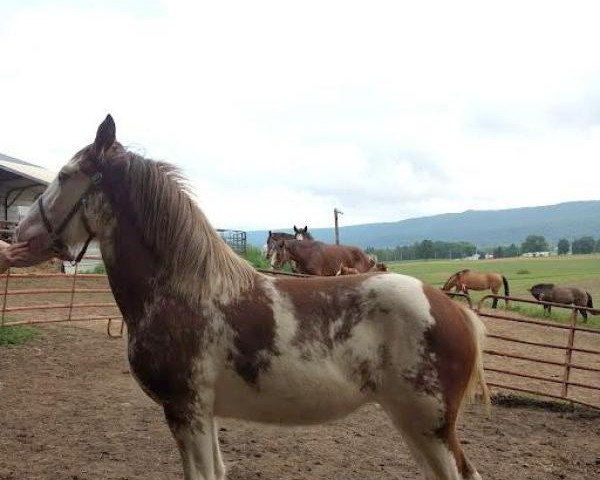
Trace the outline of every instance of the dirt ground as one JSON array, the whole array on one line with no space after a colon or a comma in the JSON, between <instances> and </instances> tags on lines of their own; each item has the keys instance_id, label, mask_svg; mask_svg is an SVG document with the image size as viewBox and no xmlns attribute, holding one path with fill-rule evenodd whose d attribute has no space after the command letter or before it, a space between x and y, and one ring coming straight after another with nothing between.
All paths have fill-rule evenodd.
<instances>
[{"instance_id":1,"label":"dirt ground","mask_svg":"<svg viewBox=\"0 0 600 480\"><path fill-rule=\"evenodd\" d=\"M44 326L34 340L21 347L0 349L0 480L60 479L169 480L182 478L178 452L163 419L161 409L142 393L128 372L124 339L112 340L106 336L104 324L87 324ZM343 420L308 428L286 428L229 420L221 421L221 444L231 480L378 479L413 479L422 478L397 433L381 410L376 405L369 405ZM487 418L479 406L467 406L459 431L466 452L485 479L550 479L589 480L600 477L600 412L581 408L545 408L505 403L493 406L491 418Z\"/></svg>"}]
</instances>

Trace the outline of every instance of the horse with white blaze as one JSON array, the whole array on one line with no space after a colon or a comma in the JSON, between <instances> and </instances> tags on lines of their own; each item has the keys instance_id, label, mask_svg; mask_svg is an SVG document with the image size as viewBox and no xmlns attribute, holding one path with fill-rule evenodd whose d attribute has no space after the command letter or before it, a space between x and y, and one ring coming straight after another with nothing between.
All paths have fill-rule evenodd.
<instances>
[{"instance_id":1,"label":"horse with white blaze","mask_svg":"<svg viewBox=\"0 0 600 480\"><path fill-rule=\"evenodd\" d=\"M224 480L225 468L219 447L216 417L229 417L288 425L315 424L344 416L367 402L378 402L399 430L428 480L472 480L482 478L463 452L455 427L463 399L480 385L487 399L481 356L484 327L477 315L447 298L442 292L406 275L372 273L346 276L307 278L270 277L256 271L225 244L193 200L179 171L170 164L150 160L127 150L116 141L114 120L109 115L99 126L94 142L80 150L64 167L22 221L17 232L18 241L27 243L27 254L14 260L15 265L31 265L56 255L68 260L79 256L76 251L94 235L98 240L112 290L128 328L128 354L131 370L143 390L161 405L180 451L186 480Z\"/></svg>"}]
</instances>

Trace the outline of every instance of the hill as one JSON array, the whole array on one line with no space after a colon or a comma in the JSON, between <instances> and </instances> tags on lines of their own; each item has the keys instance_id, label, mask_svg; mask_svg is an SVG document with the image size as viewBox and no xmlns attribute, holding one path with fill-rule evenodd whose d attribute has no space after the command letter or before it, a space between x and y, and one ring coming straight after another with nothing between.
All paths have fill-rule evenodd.
<instances>
[{"instance_id":1,"label":"hill","mask_svg":"<svg viewBox=\"0 0 600 480\"><path fill-rule=\"evenodd\" d=\"M425 239L451 241L469 241L480 247L503 245L522 242L529 234L544 235L549 242L556 243L561 237L571 239L589 234L595 238L600 237L600 201L578 201L546 206L529 207L498 210L471 210L460 213L451 213L403 220L396 222L368 224L340 227L340 243L364 247L371 246L379 248L407 245ZM308 229L316 239L330 243L334 241L333 228L313 228ZM265 243L268 231L248 231L248 243L260 247ZM292 231L292 225L272 231Z\"/></svg>"}]
</instances>

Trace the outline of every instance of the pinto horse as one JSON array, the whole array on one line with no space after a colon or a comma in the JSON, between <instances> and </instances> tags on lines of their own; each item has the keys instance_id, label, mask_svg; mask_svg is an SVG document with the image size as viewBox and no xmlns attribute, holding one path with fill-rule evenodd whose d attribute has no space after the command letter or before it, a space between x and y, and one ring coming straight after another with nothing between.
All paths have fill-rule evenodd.
<instances>
[{"instance_id":1,"label":"pinto horse","mask_svg":"<svg viewBox=\"0 0 600 480\"><path fill-rule=\"evenodd\" d=\"M592 296L585 290L579 287L563 286L547 283L541 283L533 286L528 290L537 300L555 303L585 307L593 309L593 305ZM579 309L584 321L587 322L588 311L584 309ZM544 313L551 314L551 305L544 305ZM592 310L589 312L593 315L600 314L600 311Z\"/></svg>"},{"instance_id":2,"label":"pinto horse","mask_svg":"<svg viewBox=\"0 0 600 480\"><path fill-rule=\"evenodd\" d=\"M490 289L493 294L497 295L502 285L504 285L504 296L509 296L509 285L505 276L498 273L478 272L468 269L464 269L452 275L445 283L442 288L443 291L451 291L453 287L456 292L461 292L467 295L469 290L473 290L480 291ZM492 308L497 308L498 298L493 298ZM508 306L508 299L505 304Z\"/></svg>"},{"instance_id":3,"label":"pinto horse","mask_svg":"<svg viewBox=\"0 0 600 480\"><path fill-rule=\"evenodd\" d=\"M28 254L14 265L34 264L59 253L63 259L73 259L73 248L97 237L112 290L128 328L128 355L132 373L144 391L163 407L167 422L180 450L185 480L224 480L225 470L219 444L216 416L292 425L315 424L342 417L368 402L378 402L401 432L428 479L469 480L482 478L463 452L455 427L463 398L479 385L486 391L481 358L484 326L476 314L454 303L443 294L416 279L396 274L378 274L307 278L271 277L256 271L225 244L190 195L178 170L170 164L152 161L127 150L115 140L115 123L110 115L100 125L93 143L79 151L65 166L21 222L17 234L18 241L27 242Z\"/></svg>"},{"instance_id":4,"label":"pinto horse","mask_svg":"<svg viewBox=\"0 0 600 480\"><path fill-rule=\"evenodd\" d=\"M280 267L288 261L293 264L297 273L325 276L336 276L343 267L354 269L359 273L363 273L375 270L376 264L375 260L357 247L342 245L331 245L318 241L300 240L280 240L276 245L276 253L277 261L276 266Z\"/></svg>"}]
</instances>

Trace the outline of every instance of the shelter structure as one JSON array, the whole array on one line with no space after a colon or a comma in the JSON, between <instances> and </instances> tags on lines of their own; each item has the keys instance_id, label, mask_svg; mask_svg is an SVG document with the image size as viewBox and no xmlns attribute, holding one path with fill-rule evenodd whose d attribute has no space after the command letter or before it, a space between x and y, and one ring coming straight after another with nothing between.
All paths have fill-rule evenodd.
<instances>
[{"instance_id":1,"label":"shelter structure","mask_svg":"<svg viewBox=\"0 0 600 480\"><path fill-rule=\"evenodd\" d=\"M14 229L19 221L26 213L28 209L54 178L56 173L36 165L0 153L0 239L9 241L13 238Z\"/></svg>"}]
</instances>

